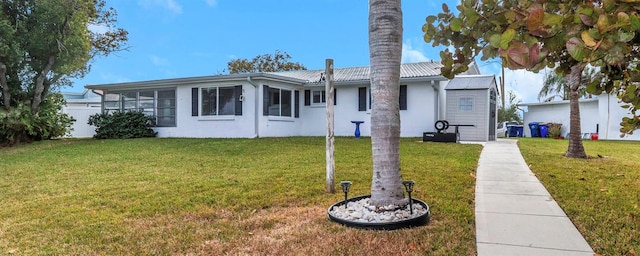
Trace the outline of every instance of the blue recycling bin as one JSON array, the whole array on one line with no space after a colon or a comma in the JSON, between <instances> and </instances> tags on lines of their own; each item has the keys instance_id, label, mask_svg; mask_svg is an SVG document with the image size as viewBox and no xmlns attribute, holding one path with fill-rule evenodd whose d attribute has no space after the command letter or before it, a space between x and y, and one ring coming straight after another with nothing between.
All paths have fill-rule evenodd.
<instances>
[{"instance_id":1,"label":"blue recycling bin","mask_svg":"<svg viewBox=\"0 0 640 256\"><path fill-rule=\"evenodd\" d=\"M508 125L507 127L507 131L508 137L517 137L518 135L518 131L516 125Z\"/></svg>"},{"instance_id":2,"label":"blue recycling bin","mask_svg":"<svg viewBox=\"0 0 640 256\"><path fill-rule=\"evenodd\" d=\"M524 130L523 125L518 125L514 126L515 128L517 137L524 137Z\"/></svg>"},{"instance_id":3,"label":"blue recycling bin","mask_svg":"<svg viewBox=\"0 0 640 256\"><path fill-rule=\"evenodd\" d=\"M540 137L540 132L539 123L537 122L531 122L530 121L529 126L531 133L531 137Z\"/></svg>"},{"instance_id":4,"label":"blue recycling bin","mask_svg":"<svg viewBox=\"0 0 640 256\"><path fill-rule=\"evenodd\" d=\"M546 123L542 124L543 123L539 124L540 136L544 138L548 136L548 125Z\"/></svg>"}]
</instances>

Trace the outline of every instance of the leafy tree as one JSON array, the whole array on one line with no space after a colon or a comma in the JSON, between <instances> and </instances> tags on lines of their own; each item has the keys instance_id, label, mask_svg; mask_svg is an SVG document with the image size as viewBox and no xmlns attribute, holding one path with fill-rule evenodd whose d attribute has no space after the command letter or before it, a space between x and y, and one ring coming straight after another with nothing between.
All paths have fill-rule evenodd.
<instances>
[{"instance_id":1,"label":"leafy tree","mask_svg":"<svg viewBox=\"0 0 640 256\"><path fill-rule=\"evenodd\" d=\"M105 0L4 0L0 4L0 83L2 97L0 103L5 114L9 117L15 111L22 112L26 109L32 117L42 118L47 115L40 114L44 104L53 92L64 86L70 85L72 79L84 76L90 68L90 60L97 56L106 55L122 49L127 39L127 31L115 27L117 14L114 9L105 7ZM14 133L24 141L49 137L44 134L33 134L27 128L35 124L24 123L14 127ZM100 33L90 30L91 25L107 28L107 32ZM63 101L52 100L57 104L64 104ZM53 120L41 120L45 123L52 123Z\"/></svg>"},{"instance_id":2,"label":"leafy tree","mask_svg":"<svg viewBox=\"0 0 640 256\"><path fill-rule=\"evenodd\" d=\"M236 59L228 62L227 67L230 74L243 73L272 72L299 70L306 70L305 66L297 62L290 62L291 56L286 52L277 51L273 54L267 54L259 55L250 60L246 59Z\"/></svg>"},{"instance_id":3,"label":"leafy tree","mask_svg":"<svg viewBox=\"0 0 640 256\"><path fill-rule=\"evenodd\" d=\"M503 106L498 109L498 122L517 121L518 123L522 123L522 119L519 114L518 111L517 105L521 102L516 96L513 91L509 91L508 96L508 104L504 104L507 106Z\"/></svg>"},{"instance_id":4,"label":"leafy tree","mask_svg":"<svg viewBox=\"0 0 640 256\"><path fill-rule=\"evenodd\" d=\"M560 76L555 72L547 72L544 78L543 85L538 95L538 100L544 99L545 103L551 101L558 96L562 100L569 100L569 88L566 83L564 77ZM583 71L581 85L578 90L578 94L579 98L584 98L588 97L591 98L591 94L588 93L585 85L593 81L598 80L602 80L602 76L593 68L588 67Z\"/></svg>"},{"instance_id":5,"label":"leafy tree","mask_svg":"<svg viewBox=\"0 0 640 256\"><path fill-rule=\"evenodd\" d=\"M483 60L500 56L506 68L538 71L546 67L555 68L555 72L564 78L569 88L570 110L570 121L569 144L566 157L586 158L586 154L581 139L581 135L578 103L581 75L587 64L599 69L604 78L603 82L595 81L587 85L588 92L595 94L617 91L624 102L628 102L634 118L627 118L622 121L631 124L640 124L640 118L635 114L640 105L640 98L636 89L640 77L636 71L639 52L640 40L636 33L640 27L640 20L637 10L640 6L640 2L633 0L605 0L583 1L546 0L530 1L464 0L457 6L458 14L455 14L443 3L443 13L426 18L426 23L423 27L425 41L451 48L453 52L448 49L441 52L444 76L450 77L467 69L467 65L477 56L482 55Z\"/></svg>"},{"instance_id":6,"label":"leafy tree","mask_svg":"<svg viewBox=\"0 0 640 256\"><path fill-rule=\"evenodd\" d=\"M400 157L399 153L400 133L399 102L398 104L402 40L403 34L401 4L401 0L369 0L369 45L371 68L371 88L372 92L371 133L373 165L373 174L371 192L371 203L378 207L390 205L404 205L408 203L404 198L402 187L402 178L400 172Z\"/></svg>"}]
</instances>

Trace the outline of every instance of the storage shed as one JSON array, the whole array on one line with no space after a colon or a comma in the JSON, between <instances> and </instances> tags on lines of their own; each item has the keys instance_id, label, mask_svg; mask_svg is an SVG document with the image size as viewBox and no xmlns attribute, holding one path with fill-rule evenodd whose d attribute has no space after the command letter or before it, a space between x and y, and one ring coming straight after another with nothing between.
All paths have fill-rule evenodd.
<instances>
[{"instance_id":1,"label":"storage shed","mask_svg":"<svg viewBox=\"0 0 640 256\"><path fill-rule=\"evenodd\" d=\"M450 126L447 132L454 132L455 126L459 125L459 137L461 141L494 141L496 137L497 113L497 105L498 91L495 76L491 75L474 75L470 76L458 76L451 80L445 88L446 92L446 118Z\"/></svg>"}]
</instances>

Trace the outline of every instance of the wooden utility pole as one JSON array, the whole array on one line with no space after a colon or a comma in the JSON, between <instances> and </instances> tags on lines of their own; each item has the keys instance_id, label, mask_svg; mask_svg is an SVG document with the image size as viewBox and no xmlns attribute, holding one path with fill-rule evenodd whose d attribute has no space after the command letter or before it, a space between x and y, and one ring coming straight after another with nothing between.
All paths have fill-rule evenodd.
<instances>
[{"instance_id":1,"label":"wooden utility pole","mask_svg":"<svg viewBox=\"0 0 640 256\"><path fill-rule=\"evenodd\" d=\"M327 122L326 141L326 191L329 193L335 193L334 178L335 167L334 150L334 84L333 86L334 74L333 59L326 59L325 78L325 97Z\"/></svg>"}]
</instances>

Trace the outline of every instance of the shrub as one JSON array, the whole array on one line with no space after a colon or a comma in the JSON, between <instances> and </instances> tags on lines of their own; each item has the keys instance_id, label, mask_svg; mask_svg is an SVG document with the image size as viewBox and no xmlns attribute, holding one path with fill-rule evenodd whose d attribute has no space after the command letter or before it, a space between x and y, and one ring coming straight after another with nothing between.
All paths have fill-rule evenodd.
<instances>
[{"instance_id":1,"label":"shrub","mask_svg":"<svg viewBox=\"0 0 640 256\"><path fill-rule=\"evenodd\" d=\"M158 134L150 128L154 125L154 118L146 115L139 111L117 111L119 112L107 113L109 114L100 113L90 116L87 124L96 126L96 133L93 137L97 139L122 139L131 138L154 137Z\"/></svg>"},{"instance_id":2,"label":"shrub","mask_svg":"<svg viewBox=\"0 0 640 256\"><path fill-rule=\"evenodd\" d=\"M61 94L56 93L48 95L42 103L37 113L32 113L31 109L28 105L21 103L11 107L8 110L4 108L0 109L0 146L10 146L21 143L25 143L64 136L71 130L71 126L76 120L61 111L65 102Z\"/></svg>"},{"instance_id":3,"label":"shrub","mask_svg":"<svg viewBox=\"0 0 640 256\"><path fill-rule=\"evenodd\" d=\"M549 123L547 124L548 128L548 137L555 138L557 138L561 136L562 132L562 124L560 123Z\"/></svg>"}]
</instances>

